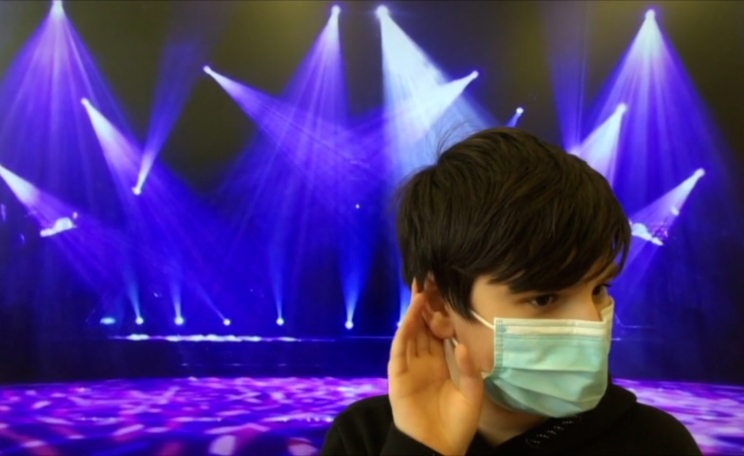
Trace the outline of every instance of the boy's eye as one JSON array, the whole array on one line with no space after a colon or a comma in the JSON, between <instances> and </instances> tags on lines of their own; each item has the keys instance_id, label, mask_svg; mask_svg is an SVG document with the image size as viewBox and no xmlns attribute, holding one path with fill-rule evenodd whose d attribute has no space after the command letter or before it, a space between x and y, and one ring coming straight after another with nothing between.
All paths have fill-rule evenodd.
<instances>
[{"instance_id":1,"label":"boy's eye","mask_svg":"<svg viewBox=\"0 0 744 456\"><path fill-rule=\"evenodd\" d=\"M535 298L530 301L530 303L536 306L540 307L544 307L554 303L557 297L556 295L543 295Z\"/></svg>"}]
</instances>

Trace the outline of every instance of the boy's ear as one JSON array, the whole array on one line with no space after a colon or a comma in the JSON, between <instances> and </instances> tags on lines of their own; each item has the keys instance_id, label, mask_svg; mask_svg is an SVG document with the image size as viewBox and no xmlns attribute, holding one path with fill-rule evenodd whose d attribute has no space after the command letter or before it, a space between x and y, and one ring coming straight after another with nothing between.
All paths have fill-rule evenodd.
<instances>
[{"instance_id":1,"label":"boy's ear","mask_svg":"<svg viewBox=\"0 0 744 456\"><path fill-rule=\"evenodd\" d=\"M426 298L426 303L422 312L424 320L434 335L440 339L446 339L454 337L454 325L452 319L453 312L442 296L435 281L433 274L429 273L426 278L423 285L423 293Z\"/></svg>"}]
</instances>

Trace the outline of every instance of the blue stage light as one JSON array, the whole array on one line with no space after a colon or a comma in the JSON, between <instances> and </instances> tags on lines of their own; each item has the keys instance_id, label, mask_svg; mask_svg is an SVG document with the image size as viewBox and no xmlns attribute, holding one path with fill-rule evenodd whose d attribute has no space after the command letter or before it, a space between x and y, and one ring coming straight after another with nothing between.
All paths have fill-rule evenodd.
<instances>
[{"instance_id":1,"label":"blue stage light","mask_svg":"<svg viewBox=\"0 0 744 456\"><path fill-rule=\"evenodd\" d=\"M136 324L138 325L142 325L144 322L143 318L139 317L137 317L136 320Z\"/></svg>"},{"instance_id":2,"label":"blue stage light","mask_svg":"<svg viewBox=\"0 0 744 456\"><path fill-rule=\"evenodd\" d=\"M278 324L276 325L283 326L284 324L284 319L280 317L281 318L278 318L276 322Z\"/></svg>"},{"instance_id":3,"label":"blue stage light","mask_svg":"<svg viewBox=\"0 0 744 456\"><path fill-rule=\"evenodd\" d=\"M345 325L346 329L351 330L354 326L353 322L351 321L347 321Z\"/></svg>"},{"instance_id":4,"label":"blue stage light","mask_svg":"<svg viewBox=\"0 0 744 456\"><path fill-rule=\"evenodd\" d=\"M223 320L223 324L226 326L230 326L231 324L231 320L226 318Z\"/></svg>"},{"instance_id":5,"label":"blue stage light","mask_svg":"<svg viewBox=\"0 0 744 456\"><path fill-rule=\"evenodd\" d=\"M175 323L180 326L184 324L184 320L181 316L175 318Z\"/></svg>"},{"instance_id":6,"label":"blue stage light","mask_svg":"<svg viewBox=\"0 0 744 456\"><path fill-rule=\"evenodd\" d=\"M104 325L112 325L116 323L116 320L112 317L103 317L102 319L101 317L100 323Z\"/></svg>"}]
</instances>

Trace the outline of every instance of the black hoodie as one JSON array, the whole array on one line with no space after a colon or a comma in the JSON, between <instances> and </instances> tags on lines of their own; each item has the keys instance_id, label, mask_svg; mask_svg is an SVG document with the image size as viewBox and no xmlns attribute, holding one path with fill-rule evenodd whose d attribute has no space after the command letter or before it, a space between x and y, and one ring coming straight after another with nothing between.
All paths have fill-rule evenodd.
<instances>
[{"instance_id":1,"label":"black hoodie","mask_svg":"<svg viewBox=\"0 0 744 456\"><path fill-rule=\"evenodd\" d=\"M674 417L658 409L638 403L635 394L611 383L603 398L595 409L573 417L550 419L538 426L495 447L477 433L465 455L509 455L513 454L546 455L564 454L569 455L601 454L630 455L698 455L702 454L688 430ZM439 453L402 433L394 426L389 398L385 395L365 399L353 404L337 417L327 434L321 455L326 456L346 455L415 456L435 456Z\"/></svg>"}]
</instances>

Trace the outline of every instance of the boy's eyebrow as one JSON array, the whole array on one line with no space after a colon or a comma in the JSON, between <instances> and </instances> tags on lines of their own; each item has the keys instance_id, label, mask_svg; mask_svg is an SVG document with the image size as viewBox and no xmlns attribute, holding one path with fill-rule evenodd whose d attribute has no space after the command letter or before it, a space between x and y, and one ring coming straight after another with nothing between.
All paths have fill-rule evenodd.
<instances>
[{"instance_id":1,"label":"boy's eyebrow","mask_svg":"<svg viewBox=\"0 0 744 456\"><path fill-rule=\"evenodd\" d=\"M579 282L582 284L586 284L593 281L607 282L617 277L620 272L618 265L614 261L604 269L602 272ZM563 290L555 290L551 291L545 290L541 291L537 290L530 291L518 292L516 293L512 292L510 293L517 296L526 295L532 295L536 293L556 293ZM491 278L488 283L491 284L500 284L495 278Z\"/></svg>"}]
</instances>

